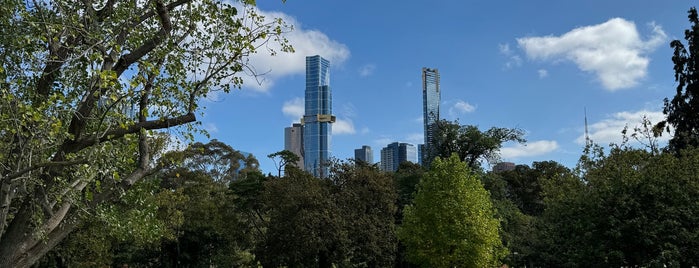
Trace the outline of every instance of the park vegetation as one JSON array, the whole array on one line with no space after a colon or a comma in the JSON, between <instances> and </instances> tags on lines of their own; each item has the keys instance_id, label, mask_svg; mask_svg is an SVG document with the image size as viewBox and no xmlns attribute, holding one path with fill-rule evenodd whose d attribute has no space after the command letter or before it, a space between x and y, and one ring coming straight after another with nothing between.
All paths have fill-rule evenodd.
<instances>
[{"instance_id":1,"label":"park vegetation","mask_svg":"<svg viewBox=\"0 0 699 268\"><path fill-rule=\"evenodd\" d=\"M541 161L496 174L482 167L499 161L499 149L507 142L526 142L522 130L495 127L485 130L440 119L426 167L406 162L394 173L380 171L377 165L354 160L332 161L328 178L319 179L295 166L299 157L285 150L268 155L278 164L276 174L262 174L256 158L217 140L193 143L179 150L169 147L172 135L158 130L175 128L187 137L194 133L199 100L216 91L230 91L244 83L238 74L247 70L247 57L254 53L293 52L283 35L290 28L281 20L261 17L252 10L253 0L234 6L217 0L87 1L58 0L46 1L6 0L0 9L0 267L499 267L504 264L514 267L687 267L699 265L699 123L699 20L695 8L688 11L691 28L686 31L687 46L677 39L671 43L677 88L675 97L665 100L666 121L653 123L641 118L643 127L623 132L624 142L604 148L589 141L576 168L571 169L553 161ZM673 135L665 148L658 145L659 135ZM277 42L282 51L270 51L267 42ZM632 139L643 141L645 148L630 146Z\"/></svg>"}]
</instances>

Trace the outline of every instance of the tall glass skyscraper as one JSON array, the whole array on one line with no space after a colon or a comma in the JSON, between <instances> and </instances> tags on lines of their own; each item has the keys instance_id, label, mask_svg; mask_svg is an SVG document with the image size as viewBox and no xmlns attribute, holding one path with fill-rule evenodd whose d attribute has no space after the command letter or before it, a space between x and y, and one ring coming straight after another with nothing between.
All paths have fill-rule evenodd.
<instances>
[{"instance_id":1,"label":"tall glass skyscraper","mask_svg":"<svg viewBox=\"0 0 699 268\"><path fill-rule=\"evenodd\" d=\"M322 178L327 177L329 170L327 165L330 153L330 143L331 123L335 122L335 117L332 113L332 101L331 90L329 84L329 61L317 55L306 57L306 78L305 101L305 112L303 118L304 130L303 134L304 158L304 169L317 177Z\"/></svg>"},{"instance_id":2,"label":"tall glass skyscraper","mask_svg":"<svg viewBox=\"0 0 699 268\"><path fill-rule=\"evenodd\" d=\"M431 155L433 137L436 130L436 123L439 119L439 106L441 95L439 86L440 80L438 69L433 69L422 67L422 74L423 98L423 112L424 134L424 145L421 151L421 157L430 157ZM422 161L423 164L428 164L432 161Z\"/></svg>"}]
</instances>

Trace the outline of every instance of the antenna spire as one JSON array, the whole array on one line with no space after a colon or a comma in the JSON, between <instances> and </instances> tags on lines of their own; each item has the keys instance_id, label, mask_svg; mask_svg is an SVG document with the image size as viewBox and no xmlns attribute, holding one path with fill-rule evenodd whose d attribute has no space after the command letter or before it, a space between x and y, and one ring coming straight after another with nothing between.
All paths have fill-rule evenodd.
<instances>
[{"instance_id":1,"label":"antenna spire","mask_svg":"<svg viewBox=\"0 0 699 268\"><path fill-rule=\"evenodd\" d=\"M586 106L584 109L584 124L585 130L584 128L585 134L585 138L586 146L589 146L591 142L590 137L589 139L588 125L586 109Z\"/></svg>"}]
</instances>

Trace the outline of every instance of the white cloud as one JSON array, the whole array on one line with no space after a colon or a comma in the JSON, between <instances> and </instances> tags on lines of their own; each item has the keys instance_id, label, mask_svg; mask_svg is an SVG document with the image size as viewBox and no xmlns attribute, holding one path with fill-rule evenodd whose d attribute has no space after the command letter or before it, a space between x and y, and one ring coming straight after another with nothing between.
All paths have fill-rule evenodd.
<instances>
[{"instance_id":1,"label":"white cloud","mask_svg":"<svg viewBox=\"0 0 699 268\"><path fill-rule=\"evenodd\" d=\"M650 60L645 54L652 51L665 41L667 37L661 27L653 23L649 24L652 34L645 42L641 39L634 23L620 18L615 18L601 24L576 28L560 36L528 37L517 39L518 44L525 52L528 57L535 60L552 61L568 60L574 62L582 71L594 73L605 88L612 91L636 86L647 74L647 68Z\"/></svg>"},{"instance_id":2,"label":"white cloud","mask_svg":"<svg viewBox=\"0 0 699 268\"><path fill-rule=\"evenodd\" d=\"M303 117L305 107L304 106L304 100L298 97L291 100L284 102L282 109L283 114L287 116L292 118L293 122L299 122L300 118Z\"/></svg>"},{"instance_id":3,"label":"white cloud","mask_svg":"<svg viewBox=\"0 0 699 268\"><path fill-rule=\"evenodd\" d=\"M366 134L370 133L370 129L367 127L363 127L360 132L362 133L360 134Z\"/></svg>"},{"instance_id":4,"label":"white cloud","mask_svg":"<svg viewBox=\"0 0 699 268\"><path fill-rule=\"evenodd\" d=\"M464 114L473 112L476 110L476 106L473 105L466 102L462 100L456 100L453 105L449 104L453 102L452 101L448 101L444 102L445 107L446 106L450 106L448 110L449 117L456 118L461 114Z\"/></svg>"},{"instance_id":5,"label":"white cloud","mask_svg":"<svg viewBox=\"0 0 699 268\"><path fill-rule=\"evenodd\" d=\"M526 144L516 144L512 146L502 148L500 151L502 157L508 159L523 157L527 157L538 156L546 154L558 149L559 145L556 141L542 140L539 141L529 142Z\"/></svg>"},{"instance_id":6,"label":"white cloud","mask_svg":"<svg viewBox=\"0 0 699 268\"><path fill-rule=\"evenodd\" d=\"M245 86L255 90L265 92L272 86L277 79L288 75L301 74L305 72L305 56L319 55L330 61L331 66L336 66L340 65L349 58L350 52L346 45L331 39L325 34L317 30L309 29L304 29L301 23L291 16L281 12L264 11L257 9L258 14L264 16L265 20L271 21L275 18L280 18L289 25L293 25L293 31L289 32L284 35L294 48L295 53L279 53L274 56L269 55L264 49L260 49L257 53L250 56L250 65L255 69L257 73L263 73L263 77L259 77L261 84L255 83L253 77L245 77L246 81ZM275 42L271 42L266 45L276 51L281 51L281 48Z\"/></svg>"},{"instance_id":7,"label":"white cloud","mask_svg":"<svg viewBox=\"0 0 699 268\"><path fill-rule=\"evenodd\" d=\"M548 76L548 71L544 69L540 69L539 68L538 73L539 78L543 78L542 79Z\"/></svg>"},{"instance_id":8,"label":"white cloud","mask_svg":"<svg viewBox=\"0 0 699 268\"><path fill-rule=\"evenodd\" d=\"M510 47L509 44L505 43L507 44L499 44L499 49L500 53L508 58L507 62L505 64L505 68L508 69L521 66L523 61L521 57L513 52Z\"/></svg>"},{"instance_id":9,"label":"white cloud","mask_svg":"<svg viewBox=\"0 0 699 268\"><path fill-rule=\"evenodd\" d=\"M474 111L475 111L476 107L462 100L458 100L453 106L452 109L457 112L462 113L470 113Z\"/></svg>"},{"instance_id":10,"label":"white cloud","mask_svg":"<svg viewBox=\"0 0 699 268\"><path fill-rule=\"evenodd\" d=\"M628 135L630 135L635 127L640 127L644 115L654 124L665 119L664 114L660 111L639 110L641 111L630 112L626 111L613 114L602 120L588 125L589 137L594 142L601 145L606 145L610 143L620 144L622 141L622 135L621 133L624 127L628 126ZM583 133L574 141L579 144L585 144L585 134ZM658 139L660 141L667 141L670 135L664 135Z\"/></svg>"},{"instance_id":11,"label":"white cloud","mask_svg":"<svg viewBox=\"0 0 699 268\"><path fill-rule=\"evenodd\" d=\"M343 118L345 119L338 118L335 123L332 124L332 134L334 135L351 134L355 134L356 132L352 120L348 118Z\"/></svg>"},{"instance_id":12,"label":"white cloud","mask_svg":"<svg viewBox=\"0 0 699 268\"><path fill-rule=\"evenodd\" d=\"M373 74L376 68L377 67L373 64L366 64L359 69L359 74L361 77L365 77L369 76Z\"/></svg>"}]
</instances>

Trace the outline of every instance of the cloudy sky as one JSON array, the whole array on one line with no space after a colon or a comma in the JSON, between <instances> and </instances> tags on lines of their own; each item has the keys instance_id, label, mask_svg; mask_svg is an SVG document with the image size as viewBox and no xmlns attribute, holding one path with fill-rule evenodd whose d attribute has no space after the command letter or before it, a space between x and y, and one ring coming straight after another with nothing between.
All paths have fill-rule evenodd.
<instances>
[{"instance_id":1,"label":"cloudy sky","mask_svg":"<svg viewBox=\"0 0 699 268\"><path fill-rule=\"evenodd\" d=\"M684 30L690 26L686 14L693 1L537 1L404 1L399 3L388 1L348 1L290 0L283 1L258 1L259 11L269 18L281 18L295 28L285 36L295 48L295 54L259 55L251 56L251 63L256 70L267 73L258 82L248 77L244 89L204 101L205 115L199 118L212 137L228 143L236 149L254 154L260 161L263 172L272 172L275 164L265 156L283 149L283 129L297 121L303 111L305 56L318 54L330 60L333 110L339 120L334 124L331 146L333 156L342 159L353 157L353 150L367 144L374 149L374 159L378 161L381 148L394 141L419 143L423 140L422 115L421 67L438 68L441 76L441 117L477 126L483 130L493 126L522 128L526 133L527 144L507 144L501 152L504 160L524 164L552 159L570 167L575 165L584 145L584 116L586 110L590 137L601 145L622 141L621 130L626 126L632 129L645 116L654 122L662 119L662 100L675 92L669 41L684 38Z\"/></svg>"}]
</instances>

